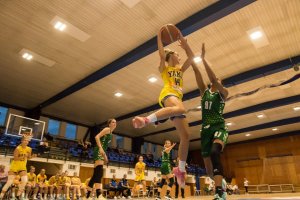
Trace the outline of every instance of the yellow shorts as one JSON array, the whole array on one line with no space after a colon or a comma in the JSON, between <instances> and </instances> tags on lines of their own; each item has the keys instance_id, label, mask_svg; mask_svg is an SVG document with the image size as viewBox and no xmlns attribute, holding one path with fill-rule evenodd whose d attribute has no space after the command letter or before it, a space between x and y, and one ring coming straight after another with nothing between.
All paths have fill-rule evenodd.
<instances>
[{"instance_id":1,"label":"yellow shorts","mask_svg":"<svg viewBox=\"0 0 300 200\"><path fill-rule=\"evenodd\" d=\"M183 95L182 92L180 92L174 89L170 88L163 88L160 94L159 99L159 104L161 107L165 107L164 104L165 99L169 96L174 96L181 100L182 100Z\"/></svg>"},{"instance_id":2,"label":"yellow shorts","mask_svg":"<svg viewBox=\"0 0 300 200\"><path fill-rule=\"evenodd\" d=\"M26 162L24 161L15 161L13 160L10 166L10 171L15 172L13 173L18 173L22 171L27 171L26 164Z\"/></svg>"},{"instance_id":3,"label":"yellow shorts","mask_svg":"<svg viewBox=\"0 0 300 200\"><path fill-rule=\"evenodd\" d=\"M140 175L136 176L135 181L137 182L142 181L146 180L145 179L144 175Z\"/></svg>"}]
</instances>

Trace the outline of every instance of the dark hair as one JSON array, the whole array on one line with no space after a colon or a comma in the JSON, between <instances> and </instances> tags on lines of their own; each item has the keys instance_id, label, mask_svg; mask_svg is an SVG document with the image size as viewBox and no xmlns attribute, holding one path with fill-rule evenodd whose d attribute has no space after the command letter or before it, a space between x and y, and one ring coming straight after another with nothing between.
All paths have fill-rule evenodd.
<instances>
[{"instance_id":1,"label":"dark hair","mask_svg":"<svg viewBox=\"0 0 300 200\"><path fill-rule=\"evenodd\" d=\"M166 138L165 143L168 141L171 143L171 140L167 139Z\"/></svg>"},{"instance_id":2,"label":"dark hair","mask_svg":"<svg viewBox=\"0 0 300 200\"><path fill-rule=\"evenodd\" d=\"M108 119L107 122L107 126L109 126L112 121L116 119L112 118L110 119Z\"/></svg>"}]
</instances>

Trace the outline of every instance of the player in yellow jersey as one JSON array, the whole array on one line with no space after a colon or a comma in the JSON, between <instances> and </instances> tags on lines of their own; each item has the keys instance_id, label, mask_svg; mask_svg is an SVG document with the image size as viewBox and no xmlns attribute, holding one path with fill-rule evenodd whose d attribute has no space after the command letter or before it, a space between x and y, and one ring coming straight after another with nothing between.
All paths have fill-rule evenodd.
<instances>
[{"instance_id":1,"label":"player in yellow jersey","mask_svg":"<svg viewBox=\"0 0 300 200\"><path fill-rule=\"evenodd\" d=\"M36 186L36 179L35 168L34 166L30 166L30 171L31 172L27 173L28 181L26 186L25 199L28 199L28 197L32 190L33 192Z\"/></svg>"},{"instance_id":2,"label":"player in yellow jersey","mask_svg":"<svg viewBox=\"0 0 300 200\"><path fill-rule=\"evenodd\" d=\"M67 200L71 199L70 198L70 194L69 196L70 192L71 183L71 179L72 178L68 177L68 171L65 171L64 176L65 174L65 195Z\"/></svg>"},{"instance_id":3,"label":"player in yellow jersey","mask_svg":"<svg viewBox=\"0 0 300 200\"><path fill-rule=\"evenodd\" d=\"M47 198L48 188L47 184L46 183L47 177L45 173L46 173L46 170L45 169L41 169L40 173L37 176L36 180L37 184L33 197L34 200L38 198L36 198L38 191L39 191L41 195L41 199L45 198L45 199Z\"/></svg>"},{"instance_id":4,"label":"player in yellow jersey","mask_svg":"<svg viewBox=\"0 0 300 200\"><path fill-rule=\"evenodd\" d=\"M183 94L182 90L183 86L183 74L192 63L193 61L193 53L190 48L186 41L183 37L179 30L179 41L180 45L185 51L188 57L182 66L180 63L180 58L177 52L169 50L164 50L163 45L161 38L161 33L164 27L163 26L158 34L158 47L160 58L159 72L160 72L164 83L164 87L161 91L159 98L159 103L162 108L146 117L136 117L132 120L134 128L141 128L150 123L155 123L160 120L164 120L170 117L179 134L180 139L179 148L179 155L180 159L178 168L174 168L173 171L178 180L180 186L184 188L185 182L185 166L188 153L189 143L188 123L187 122L184 114L186 111L182 102Z\"/></svg>"},{"instance_id":5,"label":"player in yellow jersey","mask_svg":"<svg viewBox=\"0 0 300 200\"><path fill-rule=\"evenodd\" d=\"M71 179L71 184L70 188L73 192L73 199L75 199L76 195L78 199L79 198L81 197L81 191L80 189L81 185L81 181L77 174L77 172L74 172L73 177Z\"/></svg>"},{"instance_id":6,"label":"player in yellow jersey","mask_svg":"<svg viewBox=\"0 0 300 200\"><path fill-rule=\"evenodd\" d=\"M50 194L50 198L51 200L55 199L54 194L54 189L58 188L57 187L58 182L60 177L61 172L59 172L54 176L50 177L50 179L48 181L48 186ZM58 196L58 195L59 194L55 195Z\"/></svg>"},{"instance_id":7,"label":"player in yellow jersey","mask_svg":"<svg viewBox=\"0 0 300 200\"><path fill-rule=\"evenodd\" d=\"M139 161L136 163L135 168L135 176L136 174L135 182L133 188L135 190L134 193L135 193L139 192L136 190L138 184L142 183L143 187L144 196L146 193L146 185L145 176L144 174L146 165L143 161L143 157L141 154L139 157Z\"/></svg>"},{"instance_id":8,"label":"player in yellow jersey","mask_svg":"<svg viewBox=\"0 0 300 200\"><path fill-rule=\"evenodd\" d=\"M81 184L81 194L86 194L87 193L87 189L89 182L91 178L92 177L90 177L86 179L84 183ZM91 195L94 196L94 194ZM85 197L84 198L85 200Z\"/></svg>"},{"instance_id":9,"label":"player in yellow jersey","mask_svg":"<svg viewBox=\"0 0 300 200\"><path fill-rule=\"evenodd\" d=\"M14 179L17 174L21 176L21 181L19 185L19 189L17 193L17 197L20 197L22 193L23 194L28 180L27 175L27 170L26 168L27 160L32 158L33 157L32 152L31 148L27 146L31 138L31 137L30 133L24 133L21 140L21 144L15 148L13 156L13 161L11 162L10 169L8 173L8 179L6 183L2 189L2 191L0 195L0 199L2 199L5 193L8 189L13 183Z\"/></svg>"}]
</instances>

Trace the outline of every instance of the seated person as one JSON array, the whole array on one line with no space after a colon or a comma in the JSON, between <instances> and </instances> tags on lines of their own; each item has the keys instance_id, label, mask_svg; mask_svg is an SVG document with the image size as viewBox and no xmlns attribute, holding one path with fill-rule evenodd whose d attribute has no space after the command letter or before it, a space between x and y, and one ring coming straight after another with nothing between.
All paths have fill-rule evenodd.
<instances>
[{"instance_id":1,"label":"seated person","mask_svg":"<svg viewBox=\"0 0 300 200\"><path fill-rule=\"evenodd\" d=\"M74 172L73 177L71 179L71 184L70 189L73 190L73 199L75 199L76 195L78 199L79 198L81 197L81 191L80 189L81 185L81 181L77 174L77 172Z\"/></svg>"},{"instance_id":2,"label":"seated person","mask_svg":"<svg viewBox=\"0 0 300 200\"><path fill-rule=\"evenodd\" d=\"M30 197L30 193L35 190L36 186L36 174L33 172L35 172L35 168L34 166L30 166L30 171L31 172L27 173L28 181L26 185L25 198L25 199L29 199L27 198Z\"/></svg>"},{"instance_id":3,"label":"seated person","mask_svg":"<svg viewBox=\"0 0 300 200\"><path fill-rule=\"evenodd\" d=\"M127 175L125 173L123 177L119 182L118 187L118 188L122 196L123 199L123 197L131 199L131 193L129 184L127 179Z\"/></svg>"},{"instance_id":4,"label":"seated person","mask_svg":"<svg viewBox=\"0 0 300 200\"><path fill-rule=\"evenodd\" d=\"M240 193L239 189L237 185L233 185L232 188L233 190L233 194L240 194Z\"/></svg>"},{"instance_id":5,"label":"seated person","mask_svg":"<svg viewBox=\"0 0 300 200\"><path fill-rule=\"evenodd\" d=\"M113 178L111 180L109 184L109 188L108 192L111 193L109 192L114 192L114 197L116 200L118 193L118 187L115 174L113 174Z\"/></svg>"},{"instance_id":6,"label":"seated person","mask_svg":"<svg viewBox=\"0 0 300 200\"><path fill-rule=\"evenodd\" d=\"M156 177L154 177L152 182L151 183L149 187L148 185L148 191L150 192L149 194L150 196L150 194L155 196L158 190L158 182ZM152 191L154 192L151 192Z\"/></svg>"},{"instance_id":7,"label":"seated person","mask_svg":"<svg viewBox=\"0 0 300 200\"><path fill-rule=\"evenodd\" d=\"M87 189L89 182L91 178L90 176L89 178L85 180L85 182L81 184L81 194L86 194L87 193ZM94 195L94 191L92 191L91 196L92 198Z\"/></svg>"},{"instance_id":8,"label":"seated person","mask_svg":"<svg viewBox=\"0 0 300 200\"><path fill-rule=\"evenodd\" d=\"M47 198L48 188L46 183L47 177L45 173L46 172L45 169L41 169L40 173L37 176L36 181L37 185L35 189L33 199L35 200L38 198L36 197L38 192L40 192L41 198L41 199L45 198L45 199Z\"/></svg>"},{"instance_id":9,"label":"seated person","mask_svg":"<svg viewBox=\"0 0 300 200\"><path fill-rule=\"evenodd\" d=\"M227 194L231 195L233 193L233 189L231 184L227 184L226 189Z\"/></svg>"},{"instance_id":10,"label":"seated person","mask_svg":"<svg viewBox=\"0 0 300 200\"><path fill-rule=\"evenodd\" d=\"M55 188L56 190L56 197L58 198L59 196L57 188L57 186L60 176L61 172L59 170L55 176L51 176L51 177L48 182L48 187L50 191L50 199L55 199L54 190Z\"/></svg>"}]
</instances>

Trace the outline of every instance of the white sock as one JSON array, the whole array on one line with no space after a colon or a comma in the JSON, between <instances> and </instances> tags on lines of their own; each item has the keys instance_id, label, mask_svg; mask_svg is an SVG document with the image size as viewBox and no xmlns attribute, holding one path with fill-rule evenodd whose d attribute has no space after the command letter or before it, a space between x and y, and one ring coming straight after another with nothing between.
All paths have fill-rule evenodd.
<instances>
[{"instance_id":1,"label":"white sock","mask_svg":"<svg viewBox=\"0 0 300 200\"><path fill-rule=\"evenodd\" d=\"M186 165L186 161L179 161L179 166L178 164L179 169L181 172L185 172L186 171L185 167Z\"/></svg>"},{"instance_id":2,"label":"white sock","mask_svg":"<svg viewBox=\"0 0 300 200\"><path fill-rule=\"evenodd\" d=\"M156 117L155 113L152 113L152 114L146 117L149 121L151 123L153 123L157 121L157 117Z\"/></svg>"}]
</instances>

